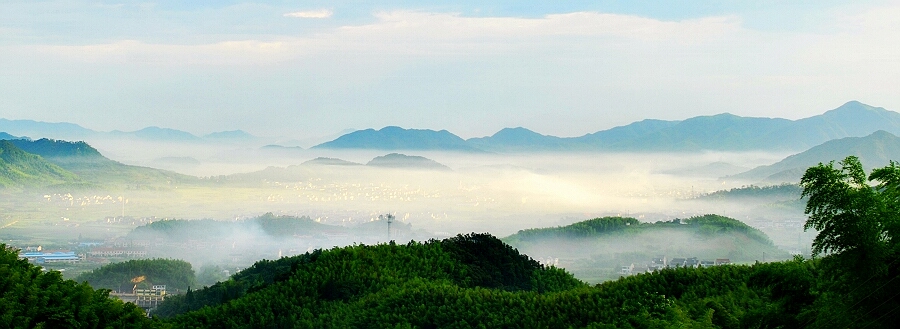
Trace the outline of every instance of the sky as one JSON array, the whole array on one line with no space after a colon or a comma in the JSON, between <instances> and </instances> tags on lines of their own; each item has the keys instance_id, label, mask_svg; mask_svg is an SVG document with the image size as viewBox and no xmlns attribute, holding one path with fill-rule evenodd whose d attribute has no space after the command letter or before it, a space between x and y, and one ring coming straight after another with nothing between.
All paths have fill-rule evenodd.
<instances>
[{"instance_id":1,"label":"sky","mask_svg":"<svg viewBox=\"0 0 900 329\"><path fill-rule=\"evenodd\" d=\"M169 127L197 134L240 129L258 136L302 138L331 135L344 130L400 126L406 128L447 130L464 138L488 136L505 127L522 127L554 136L578 136L645 119L677 120L726 112L744 116L798 119L819 114L852 100L897 111L900 107L900 47L896 34L900 29L900 3L893 1L490 1L456 1L451 4L431 1L153 1L5 1L0 4L0 118L75 123L91 129L133 131L149 126Z\"/></svg>"}]
</instances>

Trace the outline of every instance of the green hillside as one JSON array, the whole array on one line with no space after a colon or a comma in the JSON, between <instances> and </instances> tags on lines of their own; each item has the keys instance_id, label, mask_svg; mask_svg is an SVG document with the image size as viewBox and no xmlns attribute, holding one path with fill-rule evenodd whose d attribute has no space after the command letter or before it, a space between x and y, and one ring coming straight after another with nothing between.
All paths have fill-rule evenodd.
<instances>
[{"instance_id":1,"label":"green hillside","mask_svg":"<svg viewBox=\"0 0 900 329\"><path fill-rule=\"evenodd\" d=\"M86 282L95 288L109 289L115 291L130 291L135 287L142 289L148 289L154 285L165 285L169 292L185 291L192 286L196 286L195 275L190 263L181 260L163 259L143 259L141 260L130 260L126 262L109 264L78 276L74 281L81 282Z\"/></svg>"},{"instance_id":2,"label":"green hillside","mask_svg":"<svg viewBox=\"0 0 900 329\"><path fill-rule=\"evenodd\" d=\"M339 311L349 303L367 303L378 295L389 294L424 285L442 289L451 286L461 289L487 288L505 291L554 291L580 287L584 285L563 271L545 268L490 235L472 234L439 241L432 240L425 243L411 242L405 245L385 244L372 246L358 245L324 251L319 250L299 256L272 261L261 261L250 268L235 275L232 279L167 302L156 311L159 316L171 316L206 306L215 307L183 316L180 320L189 322L196 321L215 326L217 319L208 315L238 308L251 307L243 314L279 312L288 312L296 317L324 312ZM257 304L261 297L270 302ZM247 301L257 306L244 305Z\"/></svg>"},{"instance_id":3,"label":"green hillside","mask_svg":"<svg viewBox=\"0 0 900 329\"><path fill-rule=\"evenodd\" d=\"M749 266L729 266L669 269L650 275L635 276L590 287L561 270L542 266L490 235L472 234L439 241L406 244L360 245L315 252L275 261L262 261L219 284L168 299L155 312L165 325L180 328L469 328L726 328L797 327L803 318L795 313L811 305L811 290L817 275L811 263L799 261Z\"/></svg>"},{"instance_id":4,"label":"green hillside","mask_svg":"<svg viewBox=\"0 0 900 329\"><path fill-rule=\"evenodd\" d=\"M106 158L97 150L84 142L75 142L47 139L38 140L21 140L9 141L20 148L39 155L48 161L77 175L89 184L111 186L123 186L131 188L166 188L181 183L195 182L197 178L164 170L127 165Z\"/></svg>"},{"instance_id":5,"label":"green hillside","mask_svg":"<svg viewBox=\"0 0 900 329\"><path fill-rule=\"evenodd\" d=\"M319 223L307 217L279 216L268 213L255 218L237 221L221 221L209 219L195 220L164 220L137 227L126 236L130 239L157 240L172 242L188 240L217 240L228 239L234 236L252 234L258 232L270 237L280 237L296 235L311 235L316 236L326 233L340 233L347 232L347 228Z\"/></svg>"},{"instance_id":6,"label":"green hillside","mask_svg":"<svg viewBox=\"0 0 900 329\"><path fill-rule=\"evenodd\" d=\"M427 170L450 171L450 168L433 160L419 156L412 156L396 153L392 153L383 156L379 156L373 159L366 164L368 166L388 168L417 169Z\"/></svg>"},{"instance_id":7,"label":"green hillside","mask_svg":"<svg viewBox=\"0 0 900 329\"><path fill-rule=\"evenodd\" d=\"M789 259L790 255L776 247L764 233L737 220L717 215L706 215L697 217L652 223L642 223L633 218L611 217L598 218L559 227L523 230L503 239L518 250L537 259L551 260L583 280L594 282L615 279L622 275L619 271L621 267L633 264L644 272L651 260L661 256L669 259L695 257L702 260L728 259L736 264L764 260Z\"/></svg>"},{"instance_id":8,"label":"green hillside","mask_svg":"<svg viewBox=\"0 0 900 329\"><path fill-rule=\"evenodd\" d=\"M0 328L151 328L150 320L146 318L143 311L133 304L127 304L115 299L108 298L108 291L92 289L89 285L69 280L64 280L59 272L53 271L47 272L19 258L16 250L9 249L5 244L0 244Z\"/></svg>"},{"instance_id":9,"label":"green hillside","mask_svg":"<svg viewBox=\"0 0 900 329\"><path fill-rule=\"evenodd\" d=\"M32 187L74 182L80 180L76 175L54 164L49 162L40 156L26 152L15 146L12 142L5 140L0 140L0 187Z\"/></svg>"}]
</instances>

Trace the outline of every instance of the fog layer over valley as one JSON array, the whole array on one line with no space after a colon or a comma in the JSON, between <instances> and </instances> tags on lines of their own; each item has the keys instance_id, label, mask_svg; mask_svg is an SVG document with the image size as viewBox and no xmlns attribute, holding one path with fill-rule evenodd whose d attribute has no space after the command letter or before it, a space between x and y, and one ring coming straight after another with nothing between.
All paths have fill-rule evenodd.
<instances>
[{"instance_id":1,"label":"fog layer over valley","mask_svg":"<svg viewBox=\"0 0 900 329\"><path fill-rule=\"evenodd\" d=\"M517 154L423 151L332 150L224 144L131 144L101 143L98 149L111 169L107 178L92 165L91 175L75 184L46 184L36 187L14 187L3 190L0 238L18 248L75 249L100 263L124 258L161 257L189 260L196 267L219 266L232 272L261 259L270 259L359 242L369 244L448 237L461 233L488 232L501 238L526 229L563 226L602 216L628 216L642 222L670 221L713 213L733 217L765 232L784 253L769 251L770 258L805 252L814 233L802 233L802 206L798 201L800 191L755 197L741 197L717 190L739 189L755 182L723 179L761 165L773 164L788 154L757 152L616 153L584 152L558 152ZM593 281L613 278L619 266L634 261L616 255L663 254L672 257L701 257L728 258L746 262L764 258L760 251L739 257L725 245L719 255L696 243L692 233L676 232L655 237L612 235L585 247L606 249L604 262L557 263L565 268L596 264L604 269L577 273ZM566 258L566 252L548 247L580 244L576 241L529 246L522 251L537 259ZM395 216L389 233L383 214ZM63 168L78 161L56 159ZM107 154L131 154L121 160ZM169 226L187 231L160 231ZM135 148L149 151L128 153ZM82 164L69 170L84 170Z\"/></svg>"}]
</instances>

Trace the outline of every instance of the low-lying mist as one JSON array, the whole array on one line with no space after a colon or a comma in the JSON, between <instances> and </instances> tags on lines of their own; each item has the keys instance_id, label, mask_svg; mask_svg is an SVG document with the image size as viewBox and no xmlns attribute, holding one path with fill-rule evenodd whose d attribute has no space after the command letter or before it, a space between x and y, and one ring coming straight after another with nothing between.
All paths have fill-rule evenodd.
<instances>
[{"instance_id":1,"label":"low-lying mist","mask_svg":"<svg viewBox=\"0 0 900 329\"><path fill-rule=\"evenodd\" d=\"M453 169L448 171L422 169L373 167L364 164L388 151L345 151L273 147L187 144L163 147L156 145L108 141L95 144L105 156L125 164L152 167L199 177L196 181L161 184L157 186L120 186L100 184L93 188L75 189L66 187L21 193L0 203L5 215L0 237L24 247L53 241L102 240L125 235L137 226L164 219L207 219L231 221L253 218L268 213L308 218L317 223L352 228L376 221L381 214L394 214L398 224L426 233L401 238L442 237L471 232L488 232L501 238L527 228L559 226L606 215L623 215L650 222L713 213L734 217L769 234L778 246L795 253L805 250L810 236L802 234L802 208L785 200L739 200L703 198L705 194L755 183L720 178L783 159L786 154L757 152L735 153L548 153L506 154L412 151L396 152L413 156L423 156ZM324 165L305 162L322 157L354 162L350 165ZM386 242L387 236L369 235L365 243ZM331 247L326 243L290 248L302 252L311 247ZM267 236L244 239L256 243ZM338 243L364 242L350 238ZM277 253L266 251L267 258L277 257Z\"/></svg>"}]
</instances>

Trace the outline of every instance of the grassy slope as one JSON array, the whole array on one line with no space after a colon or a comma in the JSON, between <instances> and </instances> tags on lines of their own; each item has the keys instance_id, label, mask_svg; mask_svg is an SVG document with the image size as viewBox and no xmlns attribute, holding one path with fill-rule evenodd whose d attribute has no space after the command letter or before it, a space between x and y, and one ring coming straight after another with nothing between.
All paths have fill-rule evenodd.
<instances>
[{"instance_id":1,"label":"grassy slope","mask_svg":"<svg viewBox=\"0 0 900 329\"><path fill-rule=\"evenodd\" d=\"M11 187L11 186L28 187L43 186L68 182L75 182L79 180L76 175L52 163L37 155L26 152L20 149L7 140L0 140L0 186Z\"/></svg>"}]
</instances>

